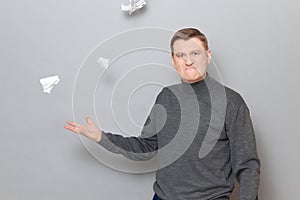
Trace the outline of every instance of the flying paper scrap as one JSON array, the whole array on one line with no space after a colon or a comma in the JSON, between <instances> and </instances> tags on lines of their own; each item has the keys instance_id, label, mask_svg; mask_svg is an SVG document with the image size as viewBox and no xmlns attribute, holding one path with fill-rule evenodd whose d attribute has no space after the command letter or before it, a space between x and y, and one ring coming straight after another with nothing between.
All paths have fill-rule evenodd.
<instances>
[{"instance_id":1,"label":"flying paper scrap","mask_svg":"<svg viewBox=\"0 0 300 200\"><path fill-rule=\"evenodd\" d=\"M97 64L98 63L104 67L106 69L108 69L109 61L108 59L101 57L97 60Z\"/></svg>"},{"instance_id":2,"label":"flying paper scrap","mask_svg":"<svg viewBox=\"0 0 300 200\"><path fill-rule=\"evenodd\" d=\"M54 86L58 84L60 81L59 76L57 75L55 76L53 76L40 79L40 82L43 88L43 92L50 94L50 93Z\"/></svg>"},{"instance_id":3,"label":"flying paper scrap","mask_svg":"<svg viewBox=\"0 0 300 200\"><path fill-rule=\"evenodd\" d=\"M135 11L142 8L143 7L147 4L145 0L129 0L129 5L125 5L121 4L121 8L123 12L124 11L128 12L129 16L130 15Z\"/></svg>"}]
</instances>

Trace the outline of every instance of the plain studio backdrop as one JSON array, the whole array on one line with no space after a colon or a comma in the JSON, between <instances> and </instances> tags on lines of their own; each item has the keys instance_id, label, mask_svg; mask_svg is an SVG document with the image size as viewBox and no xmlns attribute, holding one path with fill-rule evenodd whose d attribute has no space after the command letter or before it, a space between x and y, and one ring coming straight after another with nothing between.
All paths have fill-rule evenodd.
<instances>
[{"instance_id":1,"label":"plain studio backdrop","mask_svg":"<svg viewBox=\"0 0 300 200\"><path fill-rule=\"evenodd\" d=\"M90 115L102 128L116 132L127 132L133 130L129 135L138 135L141 127L157 93L162 86L178 79L171 67L167 34L184 27L197 27L208 36L213 58L225 85L234 89L242 95L250 109L256 135L258 150L262 163L259 195L261 200L299 200L300 161L299 128L300 97L299 90L299 69L300 2L295 0L248 0L244 1L232 0L198 0L182 1L166 0L160 1L148 0L146 7L130 16L119 9L122 2L127 5L127 1L81 0L42 0L14 0L6 1L2 0L0 4L0 78L1 82L0 115L1 130L0 151L0 199L16 200L105 199L120 200L126 199L139 200L150 199L153 195L152 185L154 180L154 172L136 174L119 171L96 159L91 154L98 149L86 149L78 136L63 129L65 121L75 119L82 124L86 115ZM39 79L58 74L61 80L54 88L50 94L43 93ZM103 66L96 62L100 56L115 60L104 74ZM137 30L150 30L145 34L140 34ZM142 38L141 44L134 46ZM111 164L121 168L118 163ZM159 49L160 44L165 48Z\"/></svg>"}]
</instances>

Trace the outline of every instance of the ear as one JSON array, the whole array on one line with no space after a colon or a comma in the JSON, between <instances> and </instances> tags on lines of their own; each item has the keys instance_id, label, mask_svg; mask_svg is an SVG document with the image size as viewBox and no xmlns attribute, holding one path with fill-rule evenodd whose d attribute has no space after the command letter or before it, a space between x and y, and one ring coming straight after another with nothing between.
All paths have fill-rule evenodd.
<instances>
[{"instance_id":1,"label":"ear","mask_svg":"<svg viewBox=\"0 0 300 200\"><path fill-rule=\"evenodd\" d=\"M211 50L207 50L208 61L208 65L210 63L211 59Z\"/></svg>"}]
</instances>

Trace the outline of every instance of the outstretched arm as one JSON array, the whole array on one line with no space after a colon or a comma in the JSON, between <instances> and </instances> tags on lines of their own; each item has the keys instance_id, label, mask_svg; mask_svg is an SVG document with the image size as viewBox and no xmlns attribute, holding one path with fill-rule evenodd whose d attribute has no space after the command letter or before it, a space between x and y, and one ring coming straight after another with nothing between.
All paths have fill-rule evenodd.
<instances>
[{"instance_id":1,"label":"outstretched arm","mask_svg":"<svg viewBox=\"0 0 300 200\"><path fill-rule=\"evenodd\" d=\"M101 131L92 120L88 116L86 119L87 124L83 125L70 121L67 122L68 125L64 126L64 128L73 132L83 135L92 140L96 142L104 148L112 153L121 154L130 159L135 160L147 160L151 158L155 155L158 148L157 134L156 127L156 121L162 117L163 117L160 112L161 107L154 105L145 123L142 131L140 137L125 137L121 135L117 134L113 134L108 132ZM155 104L159 103L159 98L161 98L162 91L158 96Z\"/></svg>"},{"instance_id":2,"label":"outstretched arm","mask_svg":"<svg viewBox=\"0 0 300 200\"><path fill-rule=\"evenodd\" d=\"M80 134L88 138L97 142L100 142L102 136L102 132L92 120L90 117L87 117L86 120L87 124L86 125L82 125L74 122L72 121L67 121L67 124L69 125L64 126L64 128L78 134Z\"/></svg>"},{"instance_id":3,"label":"outstretched arm","mask_svg":"<svg viewBox=\"0 0 300 200\"><path fill-rule=\"evenodd\" d=\"M157 145L156 135L149 137L124 137L120 135L102 132L97 126L91 119L92 118L87 117L86 120L87 124L83 125L76 123L72 121L67 121L68 125L64 126L64 128L78 134L80 134L96 142L112 153L122 154L126 157L133 160L147 160L151 158L156 154L155 150ZM147 128L143 128L142 135L144 135Z\"/></svg>"}]
</instances>

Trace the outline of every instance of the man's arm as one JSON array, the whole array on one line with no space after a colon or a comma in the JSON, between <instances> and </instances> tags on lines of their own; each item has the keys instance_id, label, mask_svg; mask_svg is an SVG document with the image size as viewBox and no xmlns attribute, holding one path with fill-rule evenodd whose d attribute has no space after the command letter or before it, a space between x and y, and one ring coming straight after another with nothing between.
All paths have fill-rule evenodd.
<instances>
[{"instance_id":1,"label":"man's arm","mask_svg":"<svg viewBox=\"0 0 300 200\"><path fill-rule=\"evenodd\" d=\"M156 109L152 109L151 113L148 117L146 121L140 136L138 137L126 137L116 134L106 132L102 132L102 139L97 143L112 153L121 154L130 159L135 160L147 160L152 158L156 153L157 147L158 147L154 121L155 120L152 116Z\"/></svg>"},{"instance_id":2,"label":"man's arm","mask_svg":"<svg viewBox=\"0 0 300 200\"><path fill-rule=\"evenodd\" d=\"M142 131L140 137L125 137L121 135L109 133L100 130L93 121L89 118L86 119L87 123L86 125L82 125L71 121L67 121L68 125L63 127L75 133L81 134L94 141L112 153L121 154L130 159L135 160L147 160L153 157L156 153L158 146L157 142L156 123L156 119L159 114L160 107L156 105L161 97L161 92L157 98L155 104L152 109L145 123Z\"/></svg>"},{"instance_id":3,"label":"man's arm","mask_svg":"<svg viewBox=\"0 0 300 200\"><path fill-rule=\"evenodd\" d=\"M230 119L227 125L227 133L230 141L231 153L231 160L233 171L240 185L240 200L253 200L257 199L258 189L259 185L260 163L257 153L256 146L254 131L248 108L246 104L242 100L242 103L231 112L229 117Z\"/></svg>"}]
</instances>

